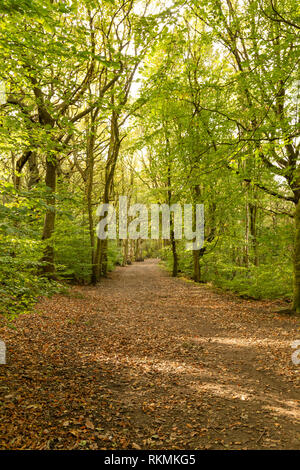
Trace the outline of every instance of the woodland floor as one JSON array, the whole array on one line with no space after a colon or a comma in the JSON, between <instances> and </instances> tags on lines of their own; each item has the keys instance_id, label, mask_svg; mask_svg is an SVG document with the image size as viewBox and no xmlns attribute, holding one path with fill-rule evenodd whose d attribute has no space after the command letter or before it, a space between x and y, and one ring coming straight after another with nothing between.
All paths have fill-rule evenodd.
<instances>
[{"instance_id":1,"label":"woodland floor","mask_svg":"<svg viewBox=\"0 0 300 470\"><path fill-rule=\"evenodd\" d=\"M300 339L299 320L275 313L281 306L280 302L250 301L216 291L206 286L171 278L152 260L118 269L96 287L74 287L66 297L61 295L39 301L33 314L19 316L13 329L1 323L0 338L6 341L8 349L8 364L1 367L0 449L262 449L300 449L299 367L292 364L290 342Z\"/></svg>"}]
</instances>

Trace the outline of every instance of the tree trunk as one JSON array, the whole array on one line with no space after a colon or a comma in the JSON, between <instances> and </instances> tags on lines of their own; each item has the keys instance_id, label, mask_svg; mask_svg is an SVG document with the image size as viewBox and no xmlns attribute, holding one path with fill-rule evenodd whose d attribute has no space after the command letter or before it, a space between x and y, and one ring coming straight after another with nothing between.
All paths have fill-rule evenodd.
<instances>
[{"instance_id":1,"label":"tree trunk","mask_svg":"<svg viewBox=\"0 0 300 470\"><path fill-rule=\"evenodd\" d=\"M172 275L173 277L177 277L178 271L178 257L177 253L175 236L174 231L174 218L170 210L170 237L172 250L173 260L173 264ZM167 180L168 188L168 202L170 208L171 206L172 199L171 182L171 166L169 163L168 170L168 176ZM167 146L169 149L169 142L167 138Z\"/></svg>"},{"instance_id":2,"label":"tree trunk","mask_svg":"<svg viewBox=\"0 0 300 470\"><path fill-rule=\"evenodd\" d=\"M16 165L16 171L17 173L15 177L15 186L17 190L19 190L21 185L21 173L23 169L23 168L31 156L32 155L32 151L30 149L29 151L25 151L19 159L17 160Z\"/></svg>"},{"instance_id":3,"label":"tree trunk","mask_svg":"<svg viewBox=\"0 0 300 470\"><path fill-rule=\"evenodd\" d=\"M91 120L90 127L87 138L87 153L86 176L86 197L88 217L89 231L90 238L91 256L91 283L96 285L97 281L97 270L95 258L95 244L94 223L92 202L92 198L94 177L94 149L96 134L96 121L98 113L98 109L93 113L91 115Z\"/></svg>"},{"instance_id":4,"label":"tree trunk","mask_svg":"<svg viewBox=\"0 0 300 470\"><path fill-rule=\"evenodd\" d=\"M244 261L245 267L249 268L249 204L247 200L245 208L245 235L244 254Z\"/></svg>"},{"instance_id":5,"label":"tree trunk","mask_svg":"<svg viewBox=\"0 0 300 470\"><path fill-rule=\"evenodd\" d=\"M96 282L99 282L101 274L100 257L101 259L101 241L98 237L96 246L95 257L94 265L95 275Z\"/></svg>"},{"instance_id":6,"label":"tree trunk","mask_svg":"<svg viewBox=\"0 0 300 470\"><path fill-rule=\"evenodd\" d=\"M250 203L249 205L250 219L250 231L253 250L253 261L255 266L258 266L259 264L257 246L257 231L256 227L257 217L257 206L254 204Z\"/></svg>"},{"instance_id":7,"label":"tree trunk","mask_svg":"<svg viewBox=\"0 0 300 470\"><path fill-rule=\"evenodd\" d=\"M119 154L121 142L119 135L119 125L118 120L119 116L115 109L112 114L111 123L110 142L107 161L105 171L105 182L103 202L105 204L109 203L113 185L115 170ZM103 274L105 277L107 274L107 261L108 239L102 240L99 246L100 251L100 255L98 259L98 268L97 266L98 273ZM112 105L114 102L112 98Z\"/></svg>"},{"instance_id":8,"label":"tree trunk","mask_svg":"<svg viewBox=\"0 0 300 470\"><path fill-rule=\"evenodd\" d=\"M91 272L91 282L93 285L97 283L97 272L96 261L95 242L94 231L94 227L91 204L88 204L88 208L89 228L90 237L91 253L91 261L92 265Z\"/></svg>"},{"instance_id":9,"label":"tree trunk","mask_svg":"<svg viewBox=\"0 0 300 470\"><path fill-rule=\"evenodd\" d=\"M294 289L293 310L298 314L300 314L300 198L296 204L295 221L295 236L294 259Z\"/></svg>"},{"instance_id":10,"label":"tree trunk","mask_svg":"<svg viewBox=\"0 0 300 470\"><path fill-rule=\"evenodd\" d=\"M126 266L128 258L128 239L124 239L126 240L123 240L123 260L122 265L123 267Z\"/></svg>"},{"instance_id":11,"label":"tree trunk","mask_svg":"<svg viewBox=\"0 0 300 470\"><path fill-rule=\"evenodd\" d=\"M200 261L200 250L193 250L193 280L196 282L200 282L201 280Z\"/></svg>"},{"instance_id":12,"label":"tree trunk","mask_svg":"<svg viewBox=\"0 0 300 470\"><path fill-rule=\"evenodd\" d=\"M37 154L36 152L32 152L30 156L28 161L29 165L29 172L30 174L28 184L28 188L29 190L36 186L40 180L38 164L37 159Z\"/></svg>"},{"instance_id":13,"label":"tree trunk","mask_svg":"<svg viewBox=\"0 0 300 470\"><path fill-rule=\"evenodd\" d=\"M173 260L173 264L172 275L173 277L177 277L178 271L178 257L177 253L176 244L173 227L173 221L172 223L172 227L170 235L171 237L171 241Z\"/></svg>"},{"instance_id":14,"label":"tree trunk","mask_svg":"<svg viewBox=\"0 0 300 470\"><path fill-rule=\"evenodd\" d=\"M200 260L200 251L202 250L193 250L193 274L192 278L195 282L199 282L201 281ZM194 186L194 202L193 223L193 229L196 230L196 205L199 200L200 200L201 194L201 189L199 184L198 184Z\"/></svg>"},{"instance_id":15,"label":"tree trunk","mask_svg":"<svg viewBox=\"0 0 300 470\"><path fill-rule=\"evenodd\" d=\"M50 192L49 196L47 198L47 203L49 207L46 212L43 231L42 240L45 240L47 242L44 250L43 256L41 260L44 264L42 267L42 273L50 277L53 277L55 272L54 257L54 250L52 242L50 240L54 232L55 222L55 198L54 194L56 189L56 173L57 161L55 157L51 156L51 158L47 157L46 164L46 175L45 182L47 187Z\"/></svg>"},{"instance_id":16,"label":"tree trunk","mask_svg":"<svg viewBox=\"0 0 300 470\"><path fill-rule=\"evenodd\" d=\"M101 262L100 260L101 272L104 277L108 276L107 275L108 269L108 239L104 239L106 240L102 240L101 247Z\"/></svg>"}]
</instances>

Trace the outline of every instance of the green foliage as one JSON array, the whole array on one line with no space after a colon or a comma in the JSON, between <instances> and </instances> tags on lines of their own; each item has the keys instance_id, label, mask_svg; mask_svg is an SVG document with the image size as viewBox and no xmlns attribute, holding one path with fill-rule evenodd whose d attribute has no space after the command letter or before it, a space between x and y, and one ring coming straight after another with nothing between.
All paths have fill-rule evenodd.
<instances>
[{"instance_id":1,"label":"green foliage","mask_svg":"<svg viewBox=\"0 0 300 470\"><path fill-rule=\"evenodd\" d=\"M193 271L193 262L192 257L190 251L186 251L185 247L185 243L177 242L176 245L178 256L179 257L178 270L179 275L183 275L185 276L192 277ZM158 251L157 256L163 260L166 267L169 272L172 272L173 261L172 254L171 246L166 246Z\"/></svg>"},{"instance_id":2,"label":"green foliage","mask_svg":"<svg viewBox=\"0 0 300 470\"><path fill-rule=\"evenodd\" d=\"M58 276L67 281L82 283L88 283L90 279L91 267L91 251L89 239L89 234L87 229L77 218L70 219L65 217L63 218L58 218L56 228L54 241L55 249L55 255L57 267L57 272Z\"/></svg>"},{"instance_id":3,"label":"green foliage","mask_svg":"<svg viewBox=\"0 0 300 470\"><path fill-rule=\"evenodd\" d=\"M248 268L229 266L215 266L220 275L214 279L214 284L219 287L233 291L242 296L257 299L268 299L283 298L291 301L293 291L292 286L292 270L291 265L283 265L280 261L277 265L273 265L271 270L270 265L252 266Z\"/></svg>"},{"instance_id":4,"label":"green foliage","mask_svg":"<svg viewBox=\"0 0 300 470\"><path fill-rule=\"evenodd\" d=\"M282 222L273 227L260 227L258 239L258 257L260 261L257 267L253 263L253 253L250 249L250 260L248 266L245 265L243 232L236 236L233 243L233 234L227 233L234 229L234 223L238 224L238 219L232 218L230 227L219 238L215 247L212 242L208 247L204 255L200 259L201 282L210 283L225 290L230 290L241 296L256 299L269 299L282 298L292 300L293 290L292 280L293 278L292 265L293 225ZM177 242L177 250L179 258L179 274L192 278L193 274L193 259L192 252L186 251L184 242ZM171 247L166 245L160 252L160 256L169 272L171 272L173 263Z\"/></svg>"},{"instance_id":5,"label":"green foliage","mask_svg":"<svg viewBox=\"0 0 300 470\"><path fill-rule=\"evenodd\" d=\"M293 217L295 204L299 198L299 67L298 36L299 6L295 0L284 0L276 5L266 0L242 2L210 0L184 2L178 0L169 8L162 2L83 1L2 0L0 7L0 81L6 85L6 102L0 105L0 201L0 278L2 311L6 314L27 310L39 295L60 289L60 284L37 275L51 265L51 276L68 282L89 283L92 278L92 259L96 252L96 206L102 199L109 200L126 193L136 202L205 204L205 245L200 257L200 280L255 298L291 297L292 264L295 251ZM184 242L177 242L179 273L195 277L192 253L187 251ZM119 242L108 242L107 259L108 271L124 261ZM133 76L139 69L140 95L138 99L130 94ZM166 246L160 253L170 270L173 263L170 247ZM143 247L145 256L158 256L158 245L149 243ZM119 151L124 161L119 165ZM46 265L48 251L51 262Z\"/></svg>"},{"instance_id":6,"label":"green foliage","mask_svg":"<svg viewBox=\"0 0 300 470\"><path fill-rule=\"evenodd\" d=\"M113 271L116 265L121 265L123 260L121 249L118 245L118 243L114 241L111 241L108 245L108 250L107 254L108 258L108 271Z\"/></svg>"},{"instance_id":7,"label":"green foliage","mask_svg":"<svg viewBox=\"0 0 300 470\"><path fill-rule=\"evenodd\" d=\"M47 207L44 201L46 190L43 186L39 186L30 192L25 190L16 191L13 185L3 180L0 183L3 204L0 207L0 314L10 318L19 313L26 313L32 308L38 297L44 295L48 296L66 289L62 284L43 278L38 274L42 265L40 261L43 245L40 239L40 221Z\"/></svg>"},{"instance_id":8,"label":"green foliage","mask_svg":"<svg viewBox=\"0 0 300 470\"><path fill-rule=\"evenodd\" d=\"M26 258L14 258L10 256L0 256L1 267L0 274L0 315L3 315L9 319L11 319L16 315L29 312L40 296L50 296L56 293L64 292L66 288L61 284L42 277L37 274L38 263L34 263Z\"/></svg>"}]
</instances>

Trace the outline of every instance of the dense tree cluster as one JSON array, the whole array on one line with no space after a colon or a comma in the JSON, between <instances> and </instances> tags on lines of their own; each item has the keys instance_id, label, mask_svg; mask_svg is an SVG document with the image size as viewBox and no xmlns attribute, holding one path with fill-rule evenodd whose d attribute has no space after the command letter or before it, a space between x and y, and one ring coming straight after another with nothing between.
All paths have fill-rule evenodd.
<instances>
[{"instance_id":1,"label":"dense tree cluster","mask_svg":"<svg viewBox=\"0 0 300 470\"><path fill-rule=\"evenodd\" d=\"M163 257L175 276L181 271L198 282L209 282L251 297L280 297L293 300L293 310L300 314L300 193L299 148L299 8L297 0L179 0L160 2L153 0L3 0L0 7L0 75L2 94L0 110L0 172L1 199L0 214L0 313L17 313L28 308L38 295L61 290L61 280L94 284L116 265L151 256ZM98 220L96 210L99 204L117 201L120 195L127 195L130 202L205 204L205 242L201 250L187 251L185 241L175 240L171 214L171 240L162 242L120 240L112 241L98 239L95 230Z\"/></svg>"}]
</instances>

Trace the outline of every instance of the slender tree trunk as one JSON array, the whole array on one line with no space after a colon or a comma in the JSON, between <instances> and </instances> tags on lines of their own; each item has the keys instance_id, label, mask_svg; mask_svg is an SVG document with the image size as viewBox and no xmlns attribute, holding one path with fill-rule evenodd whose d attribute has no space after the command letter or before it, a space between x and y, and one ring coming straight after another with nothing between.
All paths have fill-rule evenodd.
<instances>
[{"instance_id":1,"label":"slender tree trunk","mask_svg":"<svg viewBox=\"0 0 300 470\"><path fill-rule=\"evenodd\" d=\"M128 239L124 239L126 240L123 240L123 260L122 265L123 267L126 266L128 259Z\"/></svg>"},{"instance_id":2,"label":"slender tree trunk","mask_svg":"<svg viewBox=\"0 0 300 470\"><path fill-rule=\"evenodd\" d=\"M250 223L250 231L253 250L253 261L255 266L259 265L257 245L257 231L256 227L257 217L257 208L255 204L250 203L249 205Z\"/></svg>"},{"instance_id":3,"label":"slender tree trunk","mask_svg":"<svg viewBox=\"0 0 300 470\"><path fill-rule=\"evenodd\" d=\"M108 240L100 240L98 237L97 241L97 245L95 255L95 271L97 283L98 282L103 274L104 278L107 274L107 258Z\"/></svg>"},{"instance_id":4,"label":"slender tree trunk","mask_svg":"<svg viewBox=\"0 0 300 470\"><path fill-rule=\"evenodd\" d=\"M100 262L102 274L105 278L107 276L108 268L108 240L106 239L104 240L102 240L101 249L101 260Z\"/></svg>"},{"instance_id":5,"label":"slender tree trunk","mask_svg":"<svg viewBox=\"0 0 300 470\"><path fill-rule=\"evenodd\" d=\"M96 282L99 282L101 274L100 257L101 259L101 241L97 236L97 241L95 255L95 259L94 263L95 267L95 274Z\"/></svg>"},{"instance_id":6,"label":"slender tree trunk","mask_svg":"<svg viewBox=\"0 0 300 470\"><path fill-rule=\"evenodd\" d=\"M53 244L50 240L54 232L55 224L55 198L54 194L56 189L56 173L57 161L55 157L51 156L52 157L47 157L46 164L46 176L45 181L47 188L51 191L47 199L47 203L49 207L46 212L43 231L42 240L45 240L47 242L44 250L43 256L41 261L45 264L42 267L42 273L50 277L53 277L55 272L54 257L54 251Z\"/></svg>"},{"instance_id":7,"label":"slender tree trunk","mask_svg":"<svg viewBox=\"0 0 300 470\"><path fill-rule=\"evenodd\" d=\"M138 262L144 261L143 254L143 243L141 239L137 239L135 245L135 261L140 261Z\"/></svg>"},{"instance_id":8,"label":"slender tree trunk","mask_svg":"<svg viewBox=\"0 0 300 470\"><path fill-rule=\"evenodd\" d=\"M178 256L176 247L176 243L174 231L174 217L170 211L170 238L172 250L173 260L172 276L177 278L178 272ZM168 188L168 202L170 208L171 206L172 199L171 180L171 167L169 164L168 171L168 176L167 180ZM167 140L167 147L169 151L169 141L167 137L166 142ZM168 153L170 154L170 150Z\"/></svg>"},{"instance_id":9,"label":"slender tree trunk","mask_svg":"<svg viewBox=\"0 0 300 470\"><path fill-rule=\"evenodd\" d=\"M200 260L200 250L193 250L193 280L196 282L200 282L201 280Z\"/></svg>"},{"instance_id":10,"label":"slender tree trunk","mask_svg":"<svg viewBox=\"0 0 300 470\"><path fill-rule=\"evenodd\" d=\"M134 250L134 257L135 261L139 261L139 244L140 240L138 238L136 241L135 239Z\"/></svg>"},{"instance_id":11,"label":"slender tree trunk","mask_svg":"<svg viewBox=\"0 0 300 470\"><path fill-rule=\"evenodd\" d=\"M97 281L97 272L95 256L96 255L95 250L95 243L94 226L94 222L92 212L92 207L90 199L89 198L87 207L88 211L89 229L90 238L91 254L91 261L92 265L91 272L91 283L96 285Z\"/></svg>"},{"instance_id":12,"label":"slender tree trunk","mask_svg":"<svg viewBox=\"0 0 300 470\"><path fill-rule=\"evenodd\" d=\"M174 234L173 223L173 217L172 219L172 227L170 233L172 250L173 260L173 264L172 275L173 277L177 277L178 273L178 256L176 246L176 242Z\"/></svg>"},{"instance_id":13,"label":"slender tree trunk","mask_svg":"<svg viewBox=\"0 0 300 470\"><path fill-rule=\"evenodd\" d=\"M195 282L199 282L201 281L200 260L200 254L201 250L197 250L193 250L193 274L192 278ZM199 184L197 184L194 188L194 197L195 205L194 203L193 225L194 231L196 228L196 205L200 199L201 193L201 189Z\"/></svg>"},{"instance_id":14,"label":"slender tree trunk","mask_svg":"<svg viewBox=\"0 0 300 470\"><path fill-rule=\"evenodd\" d=\"M294 258L294 289L293 310L298 314L300 314L300 198L296 204L295 221L295 235Z\"/></svg>"},{"instance_id":15,"label":"slender tree trunk","mask_svg":"<svg viewBox=\"0 0 300 470\"><path fill-rule=\"evenodd\" d=\"M249 203L247 200L245 208L245 219L246 217L245 226L245 236L244 255L244 263L247 268L249 267Z\"/></svg>"},{"instance_id":16,"label":"slender tree trunk","mask_svg":"<svg viewBox=\"0 0 300 470\"><path fill-rule=\"evenodd\" d=\"M98 109L93 113L91 113L91 120L90 127L87 139L87 155L86 178L86 195L88 218L90 240L91 254L91 281L92 285L97 283L97 270L95 256L96 256L95 249L95 242L94 223L92 201L92 196L94 177L94 148L96 136L96 121L98 114Z\"/></svg>"},{"instance_id":17,"label":"slender tree trunk","mask_svg":"<svg viewBox=\"0 0 300 470\"><path fill-rule=\"evenodd\" d=\"M113 110L111 121L111 127L110 142L105 172L105 184L103 201L105 205L109 203L113 185L115 170L119 154L121 142L119 135L119 125L118 120L119 116L117 112ZM100 255L98 259L99 264L97 268L98 273L102 273L105 277L107 274L107 262L108 240L101 240L100 246ZM113 98L111 103L114 104Z\"/></svg>"}]
</instances>

